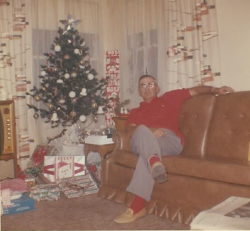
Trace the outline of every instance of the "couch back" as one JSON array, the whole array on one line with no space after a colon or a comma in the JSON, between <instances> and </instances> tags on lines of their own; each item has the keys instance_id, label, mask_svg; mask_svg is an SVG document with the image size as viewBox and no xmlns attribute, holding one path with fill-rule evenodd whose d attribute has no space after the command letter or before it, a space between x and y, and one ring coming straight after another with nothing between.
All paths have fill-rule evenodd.
<instances>
[{"instance_id":1,"label":"couch back","mask_svg":"<svg viewBox=\"0 0 250 231\"><path fill-rule=\"evenodd\" d=\"M246 91L244 92L238 92L226 95L217 96L209 95L200 95L192 97L184 102L181 108L179 119L179 128L184 137L185 145L182 155L197 157L218 157L241 161L248 161L249 146L250 138L250 91Z\"/></svg>"}]
</instances>

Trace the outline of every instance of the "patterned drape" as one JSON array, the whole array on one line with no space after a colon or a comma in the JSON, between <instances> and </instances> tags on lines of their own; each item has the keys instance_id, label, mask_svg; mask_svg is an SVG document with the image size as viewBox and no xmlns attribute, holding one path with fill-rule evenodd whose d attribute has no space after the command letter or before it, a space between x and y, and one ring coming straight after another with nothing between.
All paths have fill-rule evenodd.
<instances>
[{"instance_id":1,"label":"patterned drape","mask_svg":"<svg viewBox=\"0 0 250 231\"><path fill-rule=\"evenodd\" d=\"M21 166L23 161L27 161L27 156L29 158L30 152L27 111L26 98L27 83L31 81L32 76L28 67L27 63L29 60L31 49L29 25L26 14L27 10L24 0L13 1L9 1L1 1L0 8L0 13L1 17L0 22L0 45L1 43L0 52L0 95L2 100L7 99L14 99L15 103L16 128L17 132L17 147L19 162Z\"/></svg>"},{"instance_id":2,"label":"patterned drape","mask_svg":"<svg viewBox=\"0 0 250 231\"><path fill-rule=\"evenodd\" d=\"M184 87L189 87L197 85L216 85L220 86L221 81L220 74L220 67L219 48L218 33L215 0L169 0L166 6L166 24L168 28L166 31L168 39L168 45L166 55L167 76L169 76L167 83L169 90Z\"/></svg>"}]
</instances>

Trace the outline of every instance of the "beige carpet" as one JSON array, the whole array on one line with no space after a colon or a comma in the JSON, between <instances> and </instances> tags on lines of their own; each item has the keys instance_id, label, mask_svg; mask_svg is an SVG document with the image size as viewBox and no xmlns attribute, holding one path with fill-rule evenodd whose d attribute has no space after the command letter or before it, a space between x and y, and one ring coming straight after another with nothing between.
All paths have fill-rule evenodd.
<instances>
[{"instance_id":1,"label":"beige carpet","mask_svg":"<svg viewBox=\"0 0 250 231\"><path fill-rule=\"evenodd\" d=\"M130 224L116 224L113 220L114 216L121 213L126 209L125 205L120 204L100 198L95 194L87 196L81 198L69 199L63 197L59 200L50 202L48 201L40 202L36 202L36 209L33 211L18 214L3 216L1 218L1 224L2 230L186 230L190 227L161 218L154 215L149 215Z\"/></svg>"}]
</instances>

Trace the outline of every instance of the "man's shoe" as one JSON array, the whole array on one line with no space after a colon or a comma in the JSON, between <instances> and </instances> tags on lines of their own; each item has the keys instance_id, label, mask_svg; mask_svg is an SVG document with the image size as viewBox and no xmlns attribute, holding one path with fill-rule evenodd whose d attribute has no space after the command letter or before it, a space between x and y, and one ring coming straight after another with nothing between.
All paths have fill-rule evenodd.
<instances>
[{"instance_id":1,"label":"man's shoe","mask_svg":"<svg viewBox=\"0 0 250 231\"><path fill-rule=\"evenodd\" d=\"M151 168L151 174L154 179L159 183L163 183L167 181L168 180L166 172L166 168L165 167L162 163L162 162L159 161L155 163Z\"/></svg>"},{"instance_id":2,"label":"man's shoe","mask_svg":"<svg viewBox=\"0 0 250 231\"><path fill-rule=\"evenodd\" d=\"M147 212L145 206L140 212L134 215L133 213L134 213L132 209L128 208L125 212L118 216L114 219L114 222L122 224L123 223L130 223L136 221L136 220L145 216L146 216Z\"/></svg>"}]
</instances>

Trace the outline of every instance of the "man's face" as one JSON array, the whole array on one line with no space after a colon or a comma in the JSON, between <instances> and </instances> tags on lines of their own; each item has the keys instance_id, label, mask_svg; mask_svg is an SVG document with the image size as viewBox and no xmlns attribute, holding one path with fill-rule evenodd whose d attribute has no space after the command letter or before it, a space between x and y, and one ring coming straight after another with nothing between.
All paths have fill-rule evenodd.
<instances>
[{"instance_id":1,"label":"man's face","mask_svg":"<svg viewBox=\"0 0 250 231\"><path fill-rule=\"evenodd\" d=\"M143 98L144 101L148 103L152 101L152 99L156 97L160 90L160 89L156 84L153 78L151 77L143 77L139 82L138 91L139 95Z\"/></svg>"}]
</instances>

